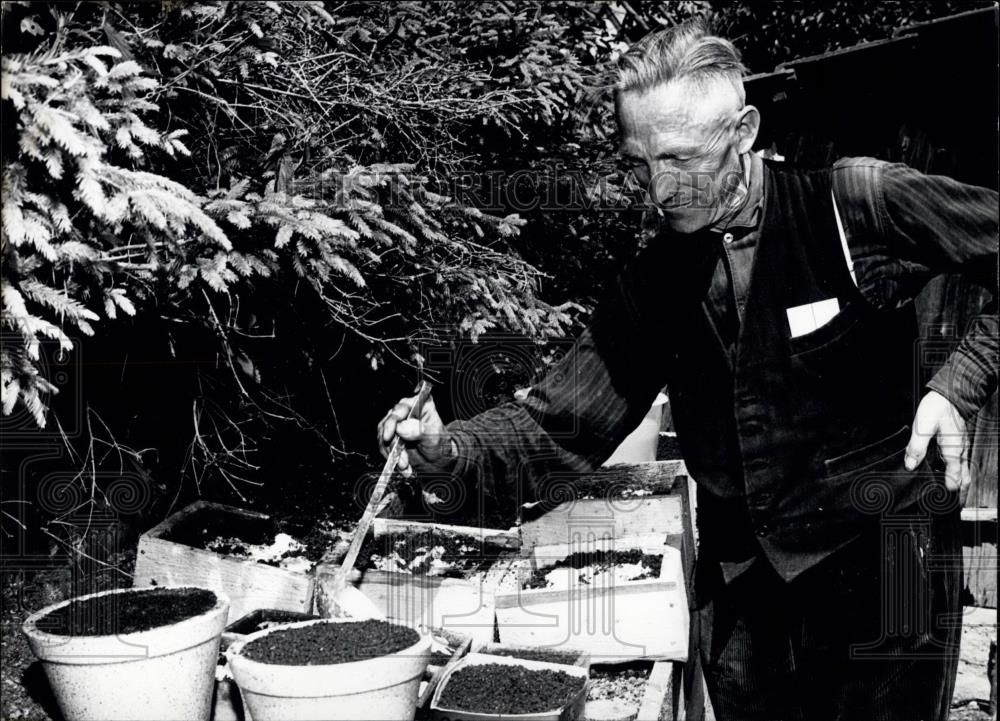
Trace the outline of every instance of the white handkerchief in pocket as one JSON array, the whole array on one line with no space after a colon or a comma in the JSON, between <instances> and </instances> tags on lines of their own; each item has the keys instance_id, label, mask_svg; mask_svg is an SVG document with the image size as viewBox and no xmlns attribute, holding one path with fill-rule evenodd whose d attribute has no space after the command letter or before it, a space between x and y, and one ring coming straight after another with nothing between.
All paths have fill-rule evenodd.
<instances>
[{"instance_id":1,"label":"white handkerchief in pocket","mask_svg":"<svg viewBox=\"0 0 1000 721\"><path fill-rule=\"evenodd\" d=\"M786 309L792 339L816 331L829 322L841 311L837 297Z\"/></svg>"}]
</instances>

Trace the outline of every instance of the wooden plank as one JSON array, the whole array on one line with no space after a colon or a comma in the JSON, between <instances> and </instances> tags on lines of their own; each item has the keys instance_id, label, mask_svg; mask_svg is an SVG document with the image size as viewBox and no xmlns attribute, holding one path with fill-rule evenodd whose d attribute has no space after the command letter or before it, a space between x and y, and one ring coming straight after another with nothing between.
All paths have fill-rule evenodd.
<instances>
[{"instance_id":1,"label":"wooden plank","mask_svg":"<svg viewBox=\"0 0 1000 721\"><path fill-rule=\"evenodd\" d=\"M672 710L670 706L671 699L672 679L674 668L673 662L667 661L657 661L654 665L645 687L643 697L636 717L637 721L659 721L666 705L668 715L664 718L672 718Z\"/></svg>"},{"instance_id":2,"label":"wooden plank","mask_svg":"<svg viewBox=\"0 0 1000 721\"><path fill-rule=\"evenodd\" d=\"M416 704L416 708L421 709L425 707L430 701L440 681L444 676L448 672L470 651L472 643L472 637L467 638L456 648L448 662L443 666L435 670L419 695Z\"/></svg>"},{"instance_id":3,"label":"wooden plank","mask_svg":"<svg viewBox=\"0 0 1000 721\"><path fill-rule=\"evenodd\" d=\"M270 608L294 611L309 612L312 600L313 579L309 575L249 561L227 558L206 550L193 548L143 535L139 542L134 581L134 586L194 585L223 593L230 598L231 604L227 624L259 608Z\"/></svg>"},{"instance_id":4,"label":"wooden plank","mask_svg":"<svg viewBox=\"0 0 1000 721\"><path fill-rule=\"evenodd\" d=\"M998 524L996 518L996 509L963 509L962 535L964 588L967 605L993 608L997 608L997 578L998 568L997 549L998 541L997 536ZM984 511L980 517L979 510Z\"/></svg>"},{"instance_id":5,"label":"wooden plank","mask_svg":"<svg viewBox=\"0 0 1000 721\"><path fill-rule=\"evenodd\" d=\"M974 507L965 507L961 509L961 518L963 522L979 522L992 521L996 522L998 518L998 509L995 507L990 508Z\"/></svg>"}]
</instances>

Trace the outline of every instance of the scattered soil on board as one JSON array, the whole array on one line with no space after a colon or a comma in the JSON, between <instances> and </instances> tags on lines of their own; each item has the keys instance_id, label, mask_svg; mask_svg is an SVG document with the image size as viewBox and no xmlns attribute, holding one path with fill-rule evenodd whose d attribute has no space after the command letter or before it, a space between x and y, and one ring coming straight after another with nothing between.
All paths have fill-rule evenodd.
<instances>
[{"instance_id":1,"label":"scattered soil on board","mask_svg":"<svg viewBox=\"0 0 1000 721\"><path fill-rule=\"evenodd\" d=\"M95 636L131 633L169 625L204 613L215 606L218 597L211 591L197 588L182 588L178 589L152 589L105 595L83 600L77 600L50 613L39 619L38 627L52 634L67 636Z\"/></svg>"},{"instance_id":2,"label":"scattered soil on board","mask_svg":"<svg viewBox=\"0 0 1000 721\"><path fill-rule=\"evenodd\" d=\"M648 662L634 662L636 663L609 665L592 665L590 671L591 686L588 695L588 700L599 700L606 699L619 701L626 705L638 708L641 704L645 689L645 685L651 672L652 665Z\"/></svg>"},{"instance_id":3,"label":"scattered soil on board","mask_svg":"<svg viewBox=\"0 0 1000 721\"><path fill-rule=\"evenodd\" d=\"M370 620L357 622L320 623L303 627L277 630L247 644L240 653L248 658L262 663L286 665L326 665L365 660L398 652L416 644L419 639L418 633L412 629L383 621Z\"/></svg>"},{"instance_id":4,"label":"scattered soil on board","mask_svg":"<svg viewBox=\"0 0 1000 721\"><path fill-rule=\"evenodd\" d=\"M581 653L577 651L539 648L535 649L522 649L498 648L490 650L484 650L480 652L490 655L510 657L543 662L571 665L580 657Z\"/></svg>"},{"instance_id":5,"label":"scattered soil on board","mask_svg":"<svg viewBox=\"0 0 1000 721\"><path fill-rule=\"evenodd\" d=\"M552 565L536 568L532 575L523 586L524 589L535 589L551 587L553 583L548 575L560 569L576 569L581 571L577 578L580 583L588 584L596 576L605 572L612 571L615 567L632 565L639 567L634 575L630 575L625 580L632 581L659 578L663 556L643 553L640 549L578 552Z\"/></svg>"},{"instance_id":6,"label":"scattered soil on board","mask_svg":"<svg viewBox=\"0 0 1000 721\"><path fill-rule=\"evenodd\" d=\"M440 708L496 714L536 713L556 710L571 703L586 682L584 678L573 676L562 671L544 670L531 670L518 666L494 664L484 664L462 668L451 676L441 694L438 704Z\"/></svg>"},{"instance_id":7,"label":"scattered soil on board","mask_svg":"<svg viewBox=\"0 0 1000 721\"><path fill-rule=\"evenodd\" d=\"M390 534L368 539L359 554L366 570L373 569L447 578L466 578L479 571L485 571L495 559L484 551L484 546L479 540L458 534L437 529L432 529L423 532Z\"/></svg>"}]
</instances>

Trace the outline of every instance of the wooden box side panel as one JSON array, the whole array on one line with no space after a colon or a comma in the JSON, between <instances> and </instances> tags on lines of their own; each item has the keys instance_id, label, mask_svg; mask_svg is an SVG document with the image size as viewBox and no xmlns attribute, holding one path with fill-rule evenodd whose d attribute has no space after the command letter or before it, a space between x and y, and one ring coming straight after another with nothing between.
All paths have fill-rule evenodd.
<instances>
[{"instance_id":1,"label":"wooden box side panel","mask_svg":"<svg viewBox=\"0 0 1000 721\"><path fill-rule=\"evenodd\" d=\"M253 562L226 558L212 552L181 545L143 534L139 541L135 573L134 585L141 586L186 584L206 588L226 594L232 600L227 623L235 620L256 609L265 608L309 612L312 600L313 581L309 576Z\"/></svg>"},{"instance_id":2,"label":"wooden box side panel","mask_svg":"<svg viewBox=\"0 0 1000 721\"><path fill-rule=\"evenodd\" d=\"M525 646L578 648L590 652L592 663L619 662L638 659L661 659L682 660L687 658L689 622L687 596L679 550L667 547L664 552L660 579L634 582L620 587L588 587L560 590L515 591L498 595L496 614L501 643Z\"/></svg>"},{"instance_id":3,"label":"wooden box side panel","mask_svg":"<svg viewBox=\"0 0 1000 721\"><path fill-rule=\"evenodd\" d=\"M510 561L504 559L496 562L486 575L475 580L447 579L381 571L366 571L358 588L369 597L387 617L411 625L425 625L468 636L477 644L493 641L495 621L495 600L498 584L505 574Z\"/></svg>"},{"instance_id":4,"label":"wooden box side panel","mask_svg":"<svg viewBox=\"0 0 1000 721\"><path fill-rule=\"evenodd\" d=\"M591 541L606 538L616 539L657 534L679 538L684 532L682 495L670 495L616 499L582 499L561 504L551 511L532 521L525 522L521 527L522 552L529 553L537 546L554 546L564 544L585 544Z\"/></svg>"}]
</instances>

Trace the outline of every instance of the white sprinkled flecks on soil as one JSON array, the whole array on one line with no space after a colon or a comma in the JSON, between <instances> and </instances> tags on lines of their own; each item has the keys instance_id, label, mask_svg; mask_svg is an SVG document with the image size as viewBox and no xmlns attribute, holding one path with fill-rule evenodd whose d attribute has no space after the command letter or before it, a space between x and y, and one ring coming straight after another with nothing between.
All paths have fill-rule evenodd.
<instances>
[{"instance_id":1,"label":"white sprinkled flecks on soil","mask_svg":"<svg viewBox=\"0 0 1000 721\"><path fill-rule=\"evenodd\" d=\"M649 568L640 563L623 564L610 567L604 566L589 566L582 568L561 567L552 569L545 576L547 590L565 590L583 585L598 587L614 587L624 585L647 573Z\"/></svg>"},{"instance_id":2,"label":"white sprinkled flecks on soil","mask_svg":"<svg viewBox=\"0 0 1000 721\"><path fill-rule=\"evenodd\" d=\"M207 550L223 553L228 556L232 556L267 564L276 564L283 568L291 566L300 566L299 561L304 561L307 565L305 570L311 569L312 564L302 556L294 555L303 553L306 549L305 545L286 533L276 533L274 541L270 544L251 544L237 538L231 538L219 537L205 544ZM298 568L291 568L288 570L301 570Z\"/></svg>"}]
</instances>

